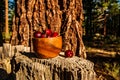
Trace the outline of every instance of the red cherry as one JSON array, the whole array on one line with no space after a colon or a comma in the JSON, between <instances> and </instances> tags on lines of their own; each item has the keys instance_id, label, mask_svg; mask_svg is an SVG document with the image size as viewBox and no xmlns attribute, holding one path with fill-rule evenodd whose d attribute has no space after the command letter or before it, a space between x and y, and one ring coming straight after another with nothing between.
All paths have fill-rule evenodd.
<instances>
[{"instance_id":1,"label":"red cherry","mask_svg":"<svg viewBox=\"0 0 120 80\"><path fill-rule=\"evenodd\" d=\"M51 36L52 32L51 29L47 29L45 32L47 36Z\"/></svg>"},{"instance_id":2,"label":"red cherry","mask_svg":"<svg viewBox=\"0 0 120 80\"><path fill-rule=\"evenodd\" d=\"M53 32L52 35L52 37L54 37L58 36L58 33L57 32Z\"/></svg>"},{"instance_id":3,"label":"red cherry","mask_svg":"<svg viewBox=\"0 0 120 80\"><path fill-rule=\"evenodd\" d=\"M46 34L42 33L40 38L46 38Z\"/></svg>"},{"instance_id":4,"label":"red cherry","mask_svg":"<svg viewBox=\"0 0 120 80\"><path fill-rule=\"evenodd\" d=\"M34 31L34 37L36 38L40 38L41 36L41 32L40 31L36 31L35 33Z\"/></svg>"},{"instance_id":5,"label":"red cherry","mask_svg":"<svg viewBox=\"0 0 120 80\"><path fill-rule=\"evenodd\" d=\"M73 51L71 50L66 50L65 53L65 57L72 57L73 55Z\"/></svg>"}]
</instances>

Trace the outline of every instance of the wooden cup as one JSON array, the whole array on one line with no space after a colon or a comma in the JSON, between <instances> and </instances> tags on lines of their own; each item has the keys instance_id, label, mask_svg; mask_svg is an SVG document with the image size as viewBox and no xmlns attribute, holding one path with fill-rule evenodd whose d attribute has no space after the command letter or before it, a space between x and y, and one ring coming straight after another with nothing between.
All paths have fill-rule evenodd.
<instances>
[{"instance_id":1,"label":"wooden cup","mask_svg":"<svg viewBox=\"0 0 120 80\"><path fill-rule=\"evenodd\" d=\"M33 38L33 48L35 52L36 55L40 58L53 58L57 56L58 56L61 51L62 47L62 37L60 36L56 37L44 38Z\"/></svg>"}]
</instances>

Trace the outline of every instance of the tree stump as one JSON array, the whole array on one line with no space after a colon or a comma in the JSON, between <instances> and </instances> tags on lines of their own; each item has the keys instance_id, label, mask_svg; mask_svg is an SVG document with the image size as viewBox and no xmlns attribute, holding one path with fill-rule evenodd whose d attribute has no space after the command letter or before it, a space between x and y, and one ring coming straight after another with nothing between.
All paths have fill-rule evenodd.
<instances>
[{"instance_id":1,"label":"tree stump","mask_svg":"<svg viewBox=\"0 0 120 80\"><path fill-rule=\"evenodd\" d=\"M0 50L0 54L6 56L3 58L2 56L2 60L0 57L0 73L0 78L4 80L8 79L11 80L96 80L96 73L94 71L94 64L88 60L75 56L72 58L66 58L62 56L58 56L54 58L48 59L40 59L35 56L35 53L30 53L28 50L30 49L23 48L25 47L21 45L13 46L8 45L6 46L11 48L5 48L12 50L9 54L10 55L4 55L3 50L1 52Z\"/></svg>"},{"instance_id":2,"label":"tree stump","mask_svg":"<svg viewBox=\"0 0 120 80\"><path fill-rule=\"evenodd\" d=\"M30 46L31 47L31 51L33 51L33 47L32 40L34 31L43 31L47 28L49 28L53 31L55 31L59 33L62 36L63 40L63 48L62 50L64 51L68 49L72 50L74 53L74 55L79 56L85 58L86 58L85 46L84 45L82 39L82 23L84 19L83 16L83 11L82 0L26 0L15 0L16 7L15 8L15 16L13 22L13 32L11 40L12 45L16 45L21 44L26 46Z\"/></svg>"},{"instance_id":3,"label":"tree stump","mask_svg":"<svg viewBox=\"0 0 120 80\"><path fill-rule=\"evenodd\" d=\"M18 65L19 63L19 69L16 73L17 78L21 78L20 77L23 79L32 80L36 79L41 80L94 80L96 79L96 75L93 68L93 64L90 62L82 58L82 59L78 57L68 58L66 58L59 56L56 57L51 59L40 59L33 57L27 58L31 55L30 53L28 57L27 55L27 57L23 55L19 56L18 55L15 59L17 63ZM22 76L19 76L20 75Z\"/></svg>"}]
</instances>

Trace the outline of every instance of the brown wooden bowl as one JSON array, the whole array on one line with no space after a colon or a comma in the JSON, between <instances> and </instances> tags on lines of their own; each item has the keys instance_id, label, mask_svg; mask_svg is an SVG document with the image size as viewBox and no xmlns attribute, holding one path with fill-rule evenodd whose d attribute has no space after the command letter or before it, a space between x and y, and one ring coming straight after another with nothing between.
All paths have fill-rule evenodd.
<instances>
[{"instance_id":1,"label":"brown wooden bowl","mask_svg":"<svg viewBox=\"0 0 120 80\"><path fill-rule=\"evenodd\" d=\"M61 51L62 47L62 37L60 36L56 37L46 38L33 38L33 48L36 54L39 58L52 58L58 56Z\"/></svg>"}]
</instances>

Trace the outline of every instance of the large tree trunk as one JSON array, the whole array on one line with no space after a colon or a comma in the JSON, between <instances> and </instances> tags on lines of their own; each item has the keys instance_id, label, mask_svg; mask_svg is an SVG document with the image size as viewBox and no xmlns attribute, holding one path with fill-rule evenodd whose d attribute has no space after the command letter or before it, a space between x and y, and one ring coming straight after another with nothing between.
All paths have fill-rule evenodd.
<instances>
[{"instance_id":1,"label":"large tree trunk","mask_svg":"<svg viewBox=\"0 0 120 80\"><path fill-rule=\"evenodd\" d=\"M30 46L32 50L32 44L33 32L38 30L42 31L46 29L47 28L51 28L52 31L57 31L63 38L63 51L68 50L66 49L71 49L75 53L74 55L86 58L85 48L82 39L82 31L83 13L82 0L16 0L16 7L15 18L13 22L13 35L11 41L11 42L13 45L22 44L26 46Z\"/></svg>"}]
</instances>

